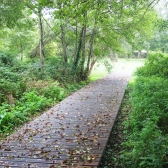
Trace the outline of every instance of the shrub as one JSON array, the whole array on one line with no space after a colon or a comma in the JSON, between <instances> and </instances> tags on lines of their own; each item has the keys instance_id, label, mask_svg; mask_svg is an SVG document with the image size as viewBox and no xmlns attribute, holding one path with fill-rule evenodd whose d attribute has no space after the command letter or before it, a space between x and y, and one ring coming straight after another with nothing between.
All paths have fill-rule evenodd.
<instances>
[{"instance_id":1,"label":"shrub","mask_svg":"<svg viewBox=\"0 0 168 168\"><path fill-rule=\"evenodd\" d=\"M10 94L15 98L19 98L23 93L26 89L26 84L22 77L19 74L11 72L9 68L1 67L0 70L0 104L1 104L6 101L8 93L9 94Z\"/></svg>"},{"instance_id":2,"label":"shrub","mask_svg":"<svg viewBox=\"0 0 168 168\"><path fill-rule=\"evenodd\" d=\"M72 70L72 61L69 61L69 63L65 63L63 64L61 59L59 58L61 57L51 57L47 60L46 60L45 64L42 69L40 62L34 62L31 66L31 68L27 71L29 71L28 75L32 78L36 79L37 80L50 80L48 79L56 80L63 84L69 83L80 82L82 79L81 72L81 68L82 67L78 66L74 73Z\"/></svg>"},{"instance_id":3,"label":"shrub","mask_svg":"<svg viewBox=\"0 0 168 168\"><path fill-rule=\"evenodd\" d=\"M40 112L45 109L45 108L50 106L51 102L51 99L48 99L43 96L38 96L38 94L37 93L33 91L34 92L25 92L21 98L16 102L15 106L10 106L9 104L3 103L0 107L0 132L6 132L12 130L13 128L18 126L31 119L30 117Z\"/></svg>"},{"instance_id":4,"label":"shrub","mask_svg":"<svg viewBox=\"0 0 168 168\"><path fill-rule=\"evenodd\" d=\"M136 80L132 87L133 88L130 99L131 106L131 111L127 121L123 122L126 130L125 139L122 145L123 147L120 158L122 167L129 168L166 168L168 165L168 128L167 130L168 122L168 104L167 106L168 98L168 76L166 67L168 62L168 56L162 53L153 53L149 55L144 66L142 67L136 72L137 76Z\"/></svg>"},{"instance_id":5,"label":"shrub","mask_svg":"<svg viewBox=\"0 0 168 168\"><path fill-rule=\"evenodd\" d=\"M58 86L54 86L50 85L51 86L45 87L45 88L41 90L41 94L45 96L46 98L51 99L55 102L61 101L62 100L66 97L66 93L65 93L64 89Z\"/></svg>"},{"instance_id":6,"label":"shrub","mask_svg":"<svg viewBox=\"0 0 168 168\"><path fill-rule=\"evenodd\" d=\"M149 53L148 57L145 62L145 66L141 67L137 70L136 74L140 76L146 76L146 77L154 75L159 77L168 78L168 55L161 52L153 52Z\"/></svg>"},{"instance_id":7,"label":"shrub","mask_svg":"<svg viewBox=\"0 0 168 168\"><path fill-rule=\"evenodd\" d=\"M7 53L7 52L0 51L0 64L2 64L2 65L11 67L12 66L17 62L16 60L16 56L11 53Z\"/></svg>"},{"instance_id":8,"label":"shrub","mask_svg":"<svg viewBox=\"0 0 168 168\"><path fill-rule=\"evenodd\" d=\"M123 144L125 151L122 151L121 159L124 164L124 167L129 167L133 168L138 167L150 168L151 167L162 168L168 161L166 152L168 147L167 148L168 140L167 131L168 111L167 105L168 99L168 80L164 80L163 78L157 78L153 77L149 78L143 77L139 77L136 81L133 88L133 92L131 94L131 99L132 109L128 121L124 122L126 126L127 132L129 132L129 135L127 135L127 140Z\"/></svg>"},{"instance_id":9,"label":"shrub","mask_svg":"<svg viewBox=\"0 0 168 168\"><path fill-rule=\"evenodd\" d=\"M71 79L70 74L71 68L68 64L66 65L64 64L63 66L62 62L59 57L51 57L50 59L46 60L45 64L42 69L41 67L41 63L39 62L34 62L29 70L29 76L32 78L36 78L38 80L47 80L51 79L56 80L60 82L67 82Z\"/></svg>"},{"instance_id":10,"label":"shrub","mask_svg":"<svg viewBox=\"0 0 168 168\"><path fill-rule=\"evenodd\" d=\"M51 100L44 97L45 96L40 96L34 91L30 92L25 92L23 96L20 98L18 103L16 104L20 106L20 107L24 107L26 112L32 114L36 114L34 113L39 112L43 110L48 106L50 105L51 101Z\"/></svg>"}]
</instances>

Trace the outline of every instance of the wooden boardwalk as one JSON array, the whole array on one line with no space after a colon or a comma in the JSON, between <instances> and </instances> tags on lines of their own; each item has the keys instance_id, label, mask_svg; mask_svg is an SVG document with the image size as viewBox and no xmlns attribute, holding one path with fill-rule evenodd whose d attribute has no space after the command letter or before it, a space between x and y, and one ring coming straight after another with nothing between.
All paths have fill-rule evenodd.
<instances>
[{"instance_id":1,"label":"wooden boardwalk","mask_svg":"<svg viewBox=\"0 0 168 168\"><path fill-rule=\"evenodd\" d=\"M99 164L102 155L120 106L127 84L129 78L127 74L115 72L81 89L58 104L36 119L25 126L17 132L13 134L0 143L0 168L4 167L19 168L69 168L73 167L82 168L97 168Z\"/></svg>"}]
</instances>

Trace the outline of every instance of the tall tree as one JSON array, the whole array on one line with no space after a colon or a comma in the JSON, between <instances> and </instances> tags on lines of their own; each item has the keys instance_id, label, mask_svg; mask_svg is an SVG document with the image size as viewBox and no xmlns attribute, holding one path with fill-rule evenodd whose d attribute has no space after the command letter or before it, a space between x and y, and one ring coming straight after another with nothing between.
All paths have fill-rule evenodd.
<instances>
[{"instance_id":1,"label":"tall tree","mask_svg":"<svg viewBox=\"0 0 168 168\"><path fill-rule=\"evenodd\" d=\"M42 17L43 19L43 11L48 9L52 6L52 2L49 0L28 0L30 1L26 1L26 7L29 8L30 11L37 16L38 20L39 30L39 43L35 49L34 51L37 51L35 50L39 49L40 58L41 62L41 65L44 66L45 55L44 54L44 35L43 22Z\"/></svg>"},{"instance_id":2,"label":"tall tree","mask_svg":"<svg viewBox=\"0 0 168 168\"><path fill-rule=\"evenodd\" d=\"M39 38L40 36L39 42L40 56L40 58L42 66L44 66L44 39L43 41L44 35L43 30L42 15L42 9L40 4L38 7L38 12L39 26Z\"/></svg>"},{"instance_id":3,"label":"tall tree","mask_svg":"<svg viewBox=\"0 0 168 168\"><path fill-rule=\"evenodd\" d=\"M73 64L73 69L77 70L79 65L81 68L80 76L88 76L88 73L92 66L92 59L94 63L98 59L93 58L93 54L95 58L100 55L98 51L106 54L112 49L117 52L117 51L121 50L122 45L119 43L123 40L133 45L136 39L140 38L140 34L144 34L146 36L151 35L154 26L153 26L156 19L156 15L152 10L153 5L155 5L156 1L147 0L135 1L120 1L116 0L112 1L89 0L91 1L70 0L66 1L60 0L57 2L61 2L61 7L57 7L57 12L60 16L57 15L56 19L61 18L60 27L62 27L62 23L64 23L64 29L60 29L61 34L63 51L66 51L66 58L69 59L69 53L65 49L71 48L72 53L75 53ZM65 57L65 52L63 54ZM85 75L83 74L85 71Z\"/></svg>"}]
</instances>

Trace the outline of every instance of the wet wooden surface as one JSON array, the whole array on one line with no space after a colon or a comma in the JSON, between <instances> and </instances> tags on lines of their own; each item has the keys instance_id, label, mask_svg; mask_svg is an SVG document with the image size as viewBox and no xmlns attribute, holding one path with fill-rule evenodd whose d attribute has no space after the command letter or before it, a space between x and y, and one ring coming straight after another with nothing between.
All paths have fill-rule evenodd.
<instances>
[{"instance_id":1,"label":"wet wooden surface","mask_svg":"<svg viewBox=\"0 0 168 168\"><path fill-rule=\"evenodd\" d=\"M0 167L13 167L17 168L21 167L26 168L69 168L73 167L82 168L97 168L109 136L120 106L129 77L127 74L121 73L113 73L81 89L58 104L36 119L25 126L17 132L13 134L0 143Z\"/></svg>"}]
</instances>

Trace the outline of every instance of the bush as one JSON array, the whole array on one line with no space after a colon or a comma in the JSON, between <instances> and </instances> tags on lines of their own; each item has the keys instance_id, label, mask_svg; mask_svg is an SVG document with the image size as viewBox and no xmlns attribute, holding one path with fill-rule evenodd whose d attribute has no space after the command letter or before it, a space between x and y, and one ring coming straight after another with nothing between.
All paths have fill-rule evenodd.
<instances>
[{"instance_id":1,"label":"bush","mask_svg":"<svg viewBox=\"0 0 168 168\"><path fill-rule=\"evenodd\" d=\"M65 63L63 64L61 59L59 58L61 57L51 57L47 60L46 60L45 64L42 69L40 62L34 62L31 66L31 67L28 71L28 76L30 76L30 78L33 78L37 80L50 80L48 79L56 80L61 83L64 84L69 83L80 82L82 79L81 72L81 68L80 66L78 67L77 68L73 74L72 67L72 61L69 61L69 63Z\"/></svg>"},{"instance_id":2,"label":"bush","mask_svg":"<svg viewBox=\"0 0 168 168\"><path fill-rule=\"evenodd\" d=\"M82 81L78 83L68 84L65 85L65 89L68 95L69 94L73 92L75 92L81 88L86 85L86 82Z\"/></svg>"},{"instance_id":3,"label":"bush","mask_svg":"<svg viewBox=\"0 0 168 168\"><path fill-rule=\"evenodd\" d=\"M132 108L128 120L123 123L125 126L126 132L125 137L126 139L123 143L123 149L120 156L121 162L121 166L127 168L160 168L164 168L168 167L168 128L168 104L167 106L168 98L168 83L166 66L168 59L167 55L160 53L153 53L149 55L149 56L144 66L140 68L137 72L137 78L135 82L132 86L133 90L131 94L130 101Z\"/></svg>"},{"instance_id":4,"label":"bush","mask_svg":"<svg viewBox=\"0 0 168 168\"><path fill-rule=\"evenodd\" d=\"M41 94L45 96L46 98L51 99L55 102L58 102L62 100L66 97L66 93L65 93L64 89L58 86L54 86L50 85L51 86L45 87L45 88L41 90Z\"/></svg>"},{"instance_id":5,"label":"bush","mask_svg":"<svg viewBox=\"0 0 168 168\"><path fill-rule=\"evenodd\" d=\"M148 57L145 62L145 66L141 67L137 70L136 75L140 76L144 76L148 77L149 75L149 77L154 75L159 77L168 78L168 55L161 52L151 52L153 53L149 53Z\"/></svg>"},{"instance_id":6,"label":"bush","mask_svg":"<svg viewBox=\"0 0 168 168\"><path fill-rule=\"evenodd\" d=\"M1 51L0 52L0 64L2 64L4 66L10 66L8 67L14 66L14 65L17 61L16 60L16 56L13 55L13 54Z\"/></svg>"},{"instance_id":7,"label":"bush","mask_svg":"<svg viewBox=\"0 0 168 168\"><path fill-rule=\"evenodd\" d=\"M51 57L50 59L46 60L45 64L42 69L41 67L41 63L38 61L39 62L35 62L30 66L32 67L28 70L29 72L28 76L29 75L32 78L34 78L38 80L47 80L51 79L56 80L60 82L67 82L69 81L71 77L70 78L71 67L67 64L68 65L63 65L62 62L59 57Z\"/></svg>"},{"instance_id":8,"label":"bush","mask_svg":"<svg viewBox=\"0 0 168 168\"><path fill-rule=\"evenodd\" d=\"M7 100L6 96L9 94L10 94L15 98L19 98L23 93L26 89L26 84L22 77L19 74L11 72L9 68L3 67L1 67L0 70L0 106L3 102L7 101L6 98Z\"/></svg>"},{"instance_id":9,"label":"bush","mask_svg":"<svg viewBox=\"0 0 168 168\"><path fill-rule=\"evenodd\" d=\"M25 92L23 96L16 102L15 106L10 106L9 104L3 103L0 107L0 132L6 132L12 130L13 128L18 126L31 119L30 117L40 112L45 109L45 108L50 106L51 102L52 102L51 99L48 99L43 96L38 96L38 94L37 93L33 91L34 92Z\"/></svg>"},{"instance_id":10,"label":"bush","mask_svg":"<svg viewBox=\"0 0 168 168\"><path fill-rule=\"evenodd\" d=\"M167 104L168 100L168 80L164 80L163 78L157 78L153 77L151 78L139 77L136 81L131 95L131 99L132 109L129 118L129 120L125 122L126 128L129 133L127 136L127 141L123 145L126 150L122 152L121 158L123 163L124 163L124 167L138 168L139 167L149 168L151 167L162 168L168 161L166 157L167 153L166 152L168 148L167 143L168 145L168 138L167 134L168 134L167 128L168 114L168 108Z\"/></svg>"}]
</instances>

